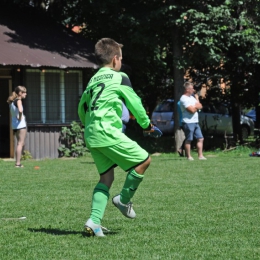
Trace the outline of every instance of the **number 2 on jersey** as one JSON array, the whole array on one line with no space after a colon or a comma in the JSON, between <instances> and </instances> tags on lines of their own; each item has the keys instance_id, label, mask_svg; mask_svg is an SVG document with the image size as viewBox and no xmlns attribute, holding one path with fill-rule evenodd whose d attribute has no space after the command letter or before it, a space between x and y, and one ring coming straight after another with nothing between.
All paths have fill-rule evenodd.
<instances>
[{"instance_id":1,"label":"number 2 on jersey","mask_svg":"<svg viewBox=\"0 0 260 260\"><path fill-rule=\"evenodd\" d=\"M91 111L96 110L100 107L96 106L96 103L105 87L105 84L103 83L99 83L101 84L97 85L97 89L99 87L101 88L99 92L97 94L93 102L91 107ZM92 98L93 90L92 88L90 91L91 98Z\"/></svg>"}]
</instances>

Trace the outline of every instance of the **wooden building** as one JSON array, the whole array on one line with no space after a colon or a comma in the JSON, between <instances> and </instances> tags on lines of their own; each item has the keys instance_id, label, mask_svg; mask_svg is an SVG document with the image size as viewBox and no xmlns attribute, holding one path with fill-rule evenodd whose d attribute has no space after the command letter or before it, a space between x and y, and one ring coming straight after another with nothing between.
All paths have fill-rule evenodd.
<instances>
[{"instance_id":1,"label":"wooden building","mask_svg":"<svg viewBox=\"0 0 260 260\"><path fill-rule=\"evenodd\" d=\"M55 158L59 157L58 148L60 145L60 131L63 126L68 126L73 121L78 121L77 107L80 96L96 66L94 59L94 44L63 26L57 24L46 18L44 14L35 14L34 10L30 10L26 13L13 10L11 12L2 8L0 11L0 89L1 93L0 98L0 158L14 158L15 141L10 123L10 114L7 99L16 86L21 85L26 87L28 94L23 103L28 126L28 132L26 140L25 149L31 153L34 159Z\"/></svg>"}]
</instances>

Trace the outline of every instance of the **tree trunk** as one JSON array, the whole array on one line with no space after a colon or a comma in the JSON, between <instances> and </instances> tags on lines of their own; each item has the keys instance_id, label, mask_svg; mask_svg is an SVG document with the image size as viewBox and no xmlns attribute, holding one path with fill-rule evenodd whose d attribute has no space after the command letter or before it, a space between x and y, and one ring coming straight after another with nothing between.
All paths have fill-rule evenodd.
<instances>
[{"instance_id":1,"label":"tree trunk","mask_svg":"<svg viewBox=\"0 0 260 260\"><path fill-rule=\"evenodd\" d=\"M238 98L239 88L238 75L237 75L233 78L232 83L233 81L231 88L231 96L232 114L232 120L233 134L234 140L235 142L240 141L238 142L243 143L242 132L240 121L241 115L241 106L239 103L239 96Z\"/></svg>"},{"instance_id":2,"label":"tree trunk","mask_svg":"<svg viewBox=\"0 0 260 260\"><path fill-rule=\"evenodd\" d=\"M255 125L256 129L260 129L260 89L259 85L260 77L259 71L260 73L260 65L256 65L255 78L256 83L255 84L255 94L256 92L255 99L255 107L256 117L256 121ZM258 132L259 137L260 137L260 133Z\"/></svg>"},{"instance_id":3,"label":"tree trunk","mask_svg":"<svg viewBox=\"0 0 260 260\"><path fill-rule=\"evenodd\" d=\"M241 106L236 101L232 101L232 119L233 133L234 139L237 143L238 140L240 143L244 143L243 142L241 127L240 121L241 113Z\"/></svg>"},{"instance_id":4,"label":"tree trunk","mask_svg":"<svg viewBox=\"0 0 260 260\"><path fill-rule=\"evenodd\" d=\"M173 67L174 87L174 117L174 127L175 145L174 145L176 153L183 141L183 134L179 124L179 114L176 112L178 111L177 107L177 103L179 100L183 92L184 75L183 70L178 68L178 65L182 55L182 46L180 40L180 32L178 27L176 26L173 30L173 59Z\"/></svg>"},{"instance_id":5,"label":"tree trunk","mask_svg":"<svg viewBox=\"0 0 260 260\"><path fill-rule=\"evenodd\" d=\"M260 99L256 104L255 108L256 116L256 120L255 127L258 129L260 129L260 107L259 103L260 105ZM260 92L258 94L260 97Z\"/></svg>"}]
</instances>

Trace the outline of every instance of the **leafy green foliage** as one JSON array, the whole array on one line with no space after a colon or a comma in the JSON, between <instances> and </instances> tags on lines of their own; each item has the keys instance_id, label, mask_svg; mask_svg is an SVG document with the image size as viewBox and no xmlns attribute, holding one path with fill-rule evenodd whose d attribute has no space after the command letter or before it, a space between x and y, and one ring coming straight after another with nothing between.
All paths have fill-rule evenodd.
<instances>
[{"instance_id":1,"label":"leafy green foliage","mask_svg":"<svg viewBox=\"0 0 260 260\"><path fill-rule=\"evenodd\" d=\"M210 76L219 80L221 77L233 83L233 79L239 77L240 86L233 84L232 87L236 88L236 100L245 103L252 103L252 98L248 100L244 98L244 88L249 89L250 93L254 94L254 75L256 70L255 66L260 59L259 38L260 4L259 0L239 1L228 0L184 1L173 1L169 0L163 1L146 1L138 0L134 1L118 0L96 1L91 0L83 1L79 0L75 1L55 0L51 1L39 0L33 0L30 7L43 10L54 18L70 27L85 24L83 35L94 42L103 37L110 37L124 44L123 53L123 62L130 67L125 67L132 81L134 88L151 110L155 105L157 98L173 98L173 87L181 89L181 85L174 86L173 74L175 69L182 69L183 73L187 68L194 68L198 70L207 69ZM178 29L177 37L181 53L176 56L174 44L176 40L175 35ZM4 2L10 4L25 5L25 1L17 0ZM225 64L220 69L220 63ZM242 75L237 71L244 71ZM215 81L215 87L219 83Z\"/></svg>"},{"instance_id":2,"label":"leafy green foliage","mask_svg":"<svg viewBox=\"0 0 260 260\"><path fill-rule=\"evenodd\" d=\"M84 128L82 128L80 123L73 121L70 127L62 127L61 136L61 145L58 149L62 158L62 156L69 157L73 157L84 156L88 151L88 150L85 145L84 136Z\"/></svg>"},{"instance_id":3,"label":"leafy green foliage","mask_svg":"<svg viewBox=\"0 0 260 260\"><path fill-rule=\"evenodd\" d=\"M22 155L21 160L24 160L33 159L33 158L30 152L26 150L24 150Z\"/></svg>"},{"instance_id":4,"label":"leafy green foliage","mask_svg":"<svg viewBox=\"0 0 260 260\"><path fill-rule=\"evenodd\" d=\"M32 5L37 9L44 10L60 22L70 27L77 25L84 25L83 35L94 42L103 37L110 37L125 45L123 49L123 62L129 66L122 67L130 77L135 90L142 98L144 104L148 106L150 111L153 109L158 99L170 98L179 99L183 83L184 73L189 69L197 71L196 79L199 83L206 73L212 82L209 88L219 88L221 78L231 86L230 97L232 105L237 104L251 107L259 104L259 80L260 40L260 2L256 0L239 1L231 0L210 0L200 1L178 0L174 1L170 0L161 1L155 0L148 1L138 0L134 1L118 0L95 1L91 0L84 1L80 0L73 1L57 0L50 1L34 0ZM22 5L23 1L19 0L13 1L3 1L7 4L14 3ZM239 109L233 109L233 119L238 118ZM240 123L236 122L235 132L239 127ZM219 91L218 98L223 98Z\"/></svg>"}]
</instances>

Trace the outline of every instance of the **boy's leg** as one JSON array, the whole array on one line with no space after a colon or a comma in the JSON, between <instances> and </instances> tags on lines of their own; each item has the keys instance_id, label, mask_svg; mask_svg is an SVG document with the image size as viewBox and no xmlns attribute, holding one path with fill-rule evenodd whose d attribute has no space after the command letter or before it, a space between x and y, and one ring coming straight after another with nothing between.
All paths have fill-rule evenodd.
<instances>
[{"instance_id":1,"label":"boy's leg","mask_svg":"<svg viewBox=\"0 0 260 260\"><path fill-rule=\"evenodd\" d=\"M92 198L91 213L90 217L85 224L85 229L87 233L90 237L95 235L99 237L104 237L104 236L101 225L101 221L104 215L104 214L109 196L109 187L104 184L100 182L99 182L94 189Z\"/></svg>"},{"instance_id":2,"label":"boy's leg","mask_svg":"<svg viewBox=\"0 0 260 260\"><path fill-rule=\"evenodd\" d=\"M123 204L127 204L131 199L134 195L140 183L142 182L144 175L145 170L147 169L150 163L150 156L144 163L130 170L127 175L126 178L123 188L120 194L120 200Z\"/></svg>"},{"instance_id":3,"label":"boy's leg","mask_svg":"<svg viewBox=\"0 0 260 260\"><path fill-rule=\"evenodd\" d=\"M105 210L107 205L107 202L109 198L109 190L113 182L114 178L114 163L108 159L101 153L99 153L98 149L90 149L93 158L97 166L98 170L100 174L100 180L95 187L93 193L92 197L91 212L90 217L85 224L85 229L89 235L104 236L101 225L101 221L104 215Z\"/></svg>"},{"instance_id":4,"label":"boy's leg","mask_svg":"<svg viewBox=\"0 0 260 260\"><path fill-rule=\"evenodd\" d=\"M143 175L150 164L151 159L148 153L135 142L126 137L121 143L114 146L114 150L116 154L117 164L123 169L128 172L122 189L119 195L113 197L112 201L115 206L120 210L123 215L129 218L135 218L136 215L132 207L132 202L130 201L143 179Z\"/></svg>"},{"instance_id":5,"label":"boy's leg","mask_svg":"<svg viewBox=\"0 0 260 260\"><path fill-rule=\"evenodd\" d=\"M94 189L92 199L91 215L90 217L93 221L96 224L100 224L104 214L108 199L109 199L109 190L113 182L114 178L114 167L104 174L100 175L100 180Z\"/></svg>"},{"instance_id":6,"label":"boy's leg","mask_svg":"<svg viewBox=\"0 0 260 260\"><path fill-rule=\"evenodd\" d=\"M109 199L109 188L105 185L104 184L99 182L94 189L92 198L91 213L90 217L95 224L100 224L104 214L108 199Z\"/></svg>"},{"instance_id":7,"label":"boy's leg","mask_svg":"<svg viewBox=\"0 0 260 260\"><path fill-rule=\"evenodd\" d=\"M123 188L121 192L123 201L121 201L121 195L117 195L112 199L113 203L126 217L132 218L136 217L131 205L130 199L132 198L136 191L143 178L143 174L148 167L150 163L151 159L148 153L135 142L130 139L125 135L122 135L122 141L115 145L107 147L99 148L98 149L100 153L105 154L107 159L119 166L124 170L129 172L126 178ZM99 172L102 172L102 164L96 162L97 167L99 164L100 166ZM103 164L107 162L105 160Z\"/></svg>"},{"instance_id":8,"label":"boy's leg","mask_svg":"<svg viewBox=\"0 0 260 260\"><path fill-rule=\"evenodd\" d=\"M135 218L136 214L132 207L132 202L130 201L132 197L133 197L137 189L143 178L143 175L145 171L148 167L150 163L151 158L149 156L142 164L138 166L133 169L131 169L127 175L123 188L120 194L114 197L113 197L112 201L114 205L118 208L125 217L131 218Z\"/></svg>"}]
</instances>

